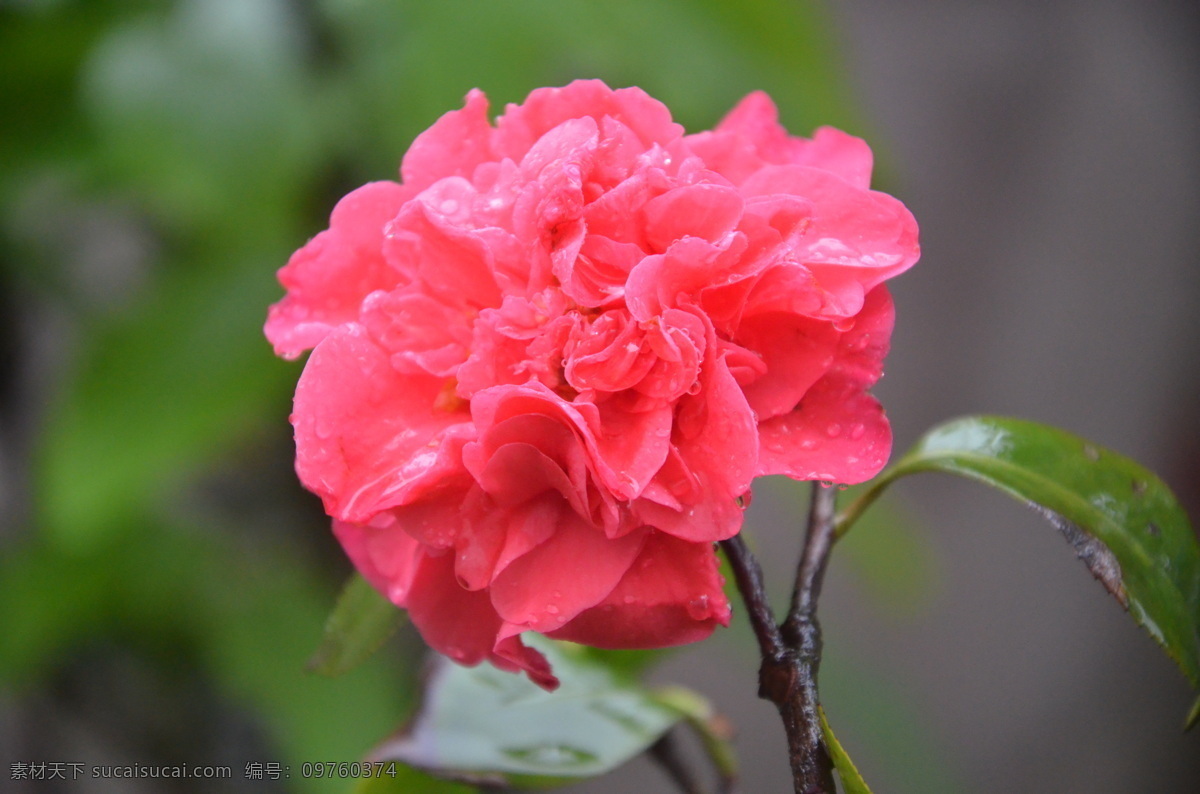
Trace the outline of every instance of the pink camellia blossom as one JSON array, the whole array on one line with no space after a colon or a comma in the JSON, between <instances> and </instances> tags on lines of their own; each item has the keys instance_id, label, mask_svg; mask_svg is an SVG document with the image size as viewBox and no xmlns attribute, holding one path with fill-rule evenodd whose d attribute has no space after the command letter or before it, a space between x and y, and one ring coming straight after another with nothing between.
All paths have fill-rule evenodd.
<instances>
[{"instance_id":1,"label":"pink camellia blossom","mask_svg":"<svg viewBox=\"0 0 1200 794\"><path fill-rule=\"evenodd\" d=\"M277 353L290 359L313 347L296 391L294 415L298 475L324 502L338 538L365 578L403 608L431 646L465 665L487 660L551 688L557 683L542 655L520 641L526 630L605 648L661 647L701 640L731 616L712 544L737 534L753 477L764 475L853 483L875 476L891 452L890 425L868 389L879 379L894 320L884 281L910 267L918 257L917 226L901 202L868 188L873 156L864 141L833 129L820 128L811 140L788 136L766 94L750 94L712 131L686 136L664 106L637 88L615 90L595 80L537 90L490 125L486 98L477 90L417 138L400 165L401 181L366 184L338 202L328 228L295 253L278 275L288 295L271 309L265 330Z\"/></svg>"}]
</instances>

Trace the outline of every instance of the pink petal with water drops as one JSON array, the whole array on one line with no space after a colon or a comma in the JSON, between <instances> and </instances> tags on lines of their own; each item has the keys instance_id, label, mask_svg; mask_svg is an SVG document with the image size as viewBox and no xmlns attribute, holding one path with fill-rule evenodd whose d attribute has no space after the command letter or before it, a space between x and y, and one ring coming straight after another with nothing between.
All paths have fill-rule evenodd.
<instances>
[{"instance_id":1,"label":"pink petal with water drops","mask_svg":"<svg viewBox=\"0 0 1200 794\"><path fill-rule=\"evenodd\" d=\"M556 531L550 538L516 559L495 577L490 588L493 604L500 615L508 622L542 632L556 630L580 612L596 604L608 595L636 558L645 540L645 532L636 531L612 540L564 505L559 514Z\"/></svg>"},{"instance_id":2,"label":"pink petal with water drops","mask_svg":"<svg viewBox=\"0 0 1200 794\"><path fill-rule=\"evenodd\" d=\"M433 376L400 374L391 366L388 354L369 337L363 327L353 324L333 332L313 351L297 386L293 418L297 448L296 470L305 486L322 497L328 514L344 521L363 522L388 507L404 504L461 471L460 448L472 431L464 412L436 407L445 393L446 381Z\"/></svg>"},{"instance_id":3,"label":"pink petal with water drops","mask_svg":"<svg viewBox=\"0 0 1200 794\"><path fill-rule=\"evenodd\" d=\"M723 580L719 573L716 556L710 543L691 543L657 532L650 532L637 559L605 599L577 616L550 636L604 648L654 648L693 642L706 638L718 625L728 626L731 612L723 590Z\"/></svg>"},{"instance_id":4,"label":"pink petal with water drops","mask_svg":"<svg viewBox=\"0 0 1200 794\"><path fill-rule=\"evenodd\" d=\"M333 520L333 531L357 569L373 586L399 607L406 606L409 592L423 546L399 528L391 517L386 513L365 525Z\"/></svg>"},{"instance_id":5,"label":"pink petal with water drops","mask_svg":"<svg viewBox=\"0 0 1200 794\"><path fill-rule=\"evenodd\" d=\"M418 135L403 158L400 171L404 184L420 191L438 180L449 176L471 177L476 167L492 159L491 140L493 132L487 117L488 102L482 91L474 89L467 94L463 109L447 112L428 129Z\"/></svg>"},{"instance_id":6,"label":"pink petal with water drops","mask_svg":"<svg viewBox=\"0 0 1200 794\"><path fill-rule=\"evenodd\" d=\"M891 450L891 430L882 408L866 391L881 375L894 315L891 299L885 288L879 287L871 292L853 328L842 336L834 362L829 372L812 387L794 411L760 423L759 474L784 474L799 479L857 484L876 475L886 462Z\"/></svg>"},{"instance_id":7,"label":"pink petal with water drops","mask_svg":"<svg viewBox=\"0 0 1200 794\"><path fill-rule=\"evenodd\" d=\"M411 620L431 647L460 664L471 665L488 660L498 667L508 670L524 670L534 682L547 689L553 689L558 685L545 659L538 651L525 647L517 637L501 636L504 624L492 605L486 590L473 591L465 589L458 584L453 570L454 554L426 555L421 560L410 591L408 610Z\"/></svg>"},{"instance_id":8,"label":"pink petal with water drops","mask_svg":"<svg viewBox=\"0 0 1200 794\"><path fill-rule=\"evenodd\" d=\"M357 319L362 300L374 290L389 290L407 279L386 262L381 252L385 226L414 192L408 187L391 182L373 182L359 188L341 199L331 214L330 227L293 254L278 274L279 281L288 291L285 297L270 308L264 331L279 356L294 358L315 346L336 327Z\"/></svg>"}]
</instances>

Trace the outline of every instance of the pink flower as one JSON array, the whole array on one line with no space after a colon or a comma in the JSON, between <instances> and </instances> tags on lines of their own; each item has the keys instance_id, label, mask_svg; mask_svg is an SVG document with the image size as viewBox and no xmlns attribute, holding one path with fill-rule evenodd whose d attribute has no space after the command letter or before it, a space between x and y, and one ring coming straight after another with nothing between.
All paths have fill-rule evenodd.
<instances>
[{"instance_id":1,"label":"pink flower","mask_svg":"<svg viewBox=\"0 0 1200 794\"><path fill-rule=\"evenodd\" d=\"M418 137L402 161L400 182L369 183L340 200L326 229L297 252L278 275L288 295L271 309L265 332L279 354L290 358L314 347L297 387L294 414L298 474L334 519L334 530L360 572L409 614L431 646L466 665L486 660L553 688L556 682L543 657L519 639L525 630L608 648L659 647L701 640L730 618L712 544L737 534L753 477L768 474L851 483L874 477L889 455L892 436L883 411L867 391L880 376L894 316L884 282L918 259L917 226L901 202L869 189L872 156L864 141L825 127L810 140L788 136L766 94L750 94L715 130L686 137L664 106L636 88L613 91L600 81L579 81L563 88L538 89L491 125L479 90Z\"/></svg>"}]
</instances>

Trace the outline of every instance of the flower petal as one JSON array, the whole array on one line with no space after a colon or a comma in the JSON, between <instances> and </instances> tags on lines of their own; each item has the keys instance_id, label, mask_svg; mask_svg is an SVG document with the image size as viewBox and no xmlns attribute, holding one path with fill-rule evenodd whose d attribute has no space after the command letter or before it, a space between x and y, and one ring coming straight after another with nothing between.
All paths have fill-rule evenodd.
<instances>
[{"instance_id":1,"label":"flower petal","mask_svg":"<svg viewBox=\"0 0 1200 794\"><path fill-rule=\"evenodd\" d=\"M663 647L693 642L706 638L717 625L728 626L731 614L712 544L687 542L658 532L650 532L638 557L608 596L595 606L581 613L549 636L603 648L626 649Z\"/></svg>"},{"instance_id":2,"label":"flower petal","mask_svg":"<svg viewBox=\"0 0 1200 794\"><path fill-rule=\"evenodd\" d=\"M825 374L833 362L840 335L831 324L792 314L766 313L743 319L735 338L739 345L758 354L766 366L765 374L743 387L746 399L761 421L792 411L812 385Z\"/></svg>"},{"instance_id":3,"label":"flower petal","mask_svg":"<svg viewBox=\"0 0 1200 794\"><path fill-rule=\"evenodd\" d=\"M444 114L429 128L417 136L403 158L400 171L404 184L420 191L440 179L451 176L471 177L474 170L478 165L491 159L491 139L493 132L487 118L488 102L482 90L473 89L466 96L463 108Z\"/></svg>"},{"instance_id":4,"label":"flower petal","mask_svg":"<svg viewBox=\"0 0 1200 794\"><path fill-rule=\"evenodd\" d=\"M391 367L387 354L355 323L334 331L313 352L297 385L293 418L297 448L297 472L307 488L322 497L328 514L344 521L364 522L384 509L409 502L462 473L461 448L473 433L465 413L436 407L446 387L443 380L433 376L401 374Z\"/></svg>"},{"instance_id":5,"label":"flower petal","mask_svg":"<svg viewBox=\"0 0 1200 794\"><path fill-rule=\"evenodd\" d=\"M492 251L479 236L460 228L422 201L409 201L387 226L383 250L388 262L399 271L408 274L432 296L449 307L470 311L500 304L501 296L493 274L495 261Z\"/></svg>"},{"instance_id":6,"label":"flower petal","mask_svg":"<svg viewBox=\"0 0 1200 794\"><path fill-rule=\"evenodd\" d=\"M767 166L748 179L742 188L748 195L795 194L814 202L814 214L803 236L795 243L794 256L812 272L820 286L836 298L826 315L844 317L859 313L864 295L879 284L911 267L919 257L916 222L903 204L889 195L856 187L830 172L809 166Z\"/></svg>"},{"instance_id":7,"label":"flower petal","mask_svg":"<svg viewBox=\"0 0 1200 794\"><path fill-rule=\"evenodd\" d=\"M493 604L500 615L508 622L542 632L554 630L606 597L629 568L641 549L646 535L639 530L612 540L563 504L553 536L516 559L495 577L490 590Z\"/></svg>"},{"instance_id":8,"label":"flower petal","mask_svg":"<svg viewBox=\"0 0 1200 794\"><path fill-rule=\"evenodd\" d=\"M386 262L381 252L385 227L413 192L407 187L391 182L374 182L357 189L340 200L331 215L330 228L322 232L295 253L278 273L278 280L289 291L283 299L271 307L264 330L277 355L294 358L315 346L337 326L356 320L362 300L374 290L389 290L407 279Z\"/></svg>"},{"instance_id":9,"label":"flower petal","mask_svg":"<svg viewBox=\"0 0 1200 794\"><path fill-rule=\"evenodd\" d=\"M367 525L333 520L333 531L358 571L378 590L399 607L406 607L408 595L421 553L422 545L397 526L393 518L385 513Z\"/></svg>"},{"instance_id":10,"label":"flower petal","mask_svg":"<svg viewBox=\"0 0 1200 794\"><path fill-rule=\"evenodd\" d=\"M827 374L812 387L794 411L760 423L759 432L761 439L758 474L784 474L797 479L850 483L859 483L876 475L886 462L891 450L891 431L882 407L865 391L880 378L894 316L891 300L885 288L879 287L870 293L853 329L842 336L834 363Z\"/></svg>"},{"instance_id":11,"label":"flower petal","mask_svg":"<svg viewBox=\"0 0 1200 794\"><path fill-rule=\"evenodd\" d=\"M754 415L741 388L731 373L723 355L713 354L705 363L702 376L702 388L699 395L681 398L676 431L672 439L679 451L681 459L698 479L706 498L732 501L749 489L759 452Z\"/></svg>"},{"instance_id":12,"label":"flower petal","mask_svg":"<svg viewBox=\"0 0 1200 794\"><path fill-rule=\"evenodd\" d=\"M426 555L420 561L410 594L408 610L411 619L427 643L436 650L461 664L472 666L487 659L501 669L526 671L530 678L544 688L553 690L557 684L544 657L537 651L524 646L517 637L501 635L506 626L493 608L486 590L472 591L462 588L457 582L453 571L454 558L452 554Z\"/></svg>"}]
</instances>

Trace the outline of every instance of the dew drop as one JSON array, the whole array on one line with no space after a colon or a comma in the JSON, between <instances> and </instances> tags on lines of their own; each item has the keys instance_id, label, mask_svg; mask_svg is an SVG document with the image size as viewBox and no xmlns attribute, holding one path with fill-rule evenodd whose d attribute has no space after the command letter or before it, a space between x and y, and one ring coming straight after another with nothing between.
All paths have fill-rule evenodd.
<instances>
[{"instance_id":1,"label":"dew drop","mask_svg":"<svg viewBox=\"0 0 1200 794\"><path fill-rule=\"evenodd\" d=\"M831 438L835 438L841 435L843 429L841 425L837 423L832 423L826 429L827 435Z\"/></svg>"},{"instance_id":2,"label":"dew drop","mask_svg":"<svg viewBox=\"0 0 1200 794\"><path fill-rule=\"evenodd\" d=\"M861 423L854 423L849 430L849 438L853 440L861 439L865 433L865 426Z\"/></svg>"},{"instance_id":3,"label":"dew drop","mask_svg":"<svg viewBox=\"0 0 1200 794\"><path fill-rule=\"evenodd\" d=\"M703 594L698 597L689 601L686 607L689 616L695 620L702 620L708 618L710 614L709 601L709 595Z\"/></svg>"},{"instance_id":4,"label":"dew drop","mask_svg":"<svg viewBox=\"0 0 1200 794\"><path fill-rule=\"evenodd\" d=\"M818 444L815 439L808 438L803 440L800 445L802 449L807 450L811 450L816 448Z\"/></svg>"},{"instance_id":5,"label":"dew drop","mask_svg":"<svg viewBox=\"0 0 1200 794\"><path fill-rule=\"evenodd\" d=\"M546 612L550 615L558 615L560 611L558 607L554 604L550 604L545 607Z\"/></svg>"},{"instance_id":6,"label":"dew drop","mask_svg":"<svg viewBox=\"0 0 1200 794\"><path fill-rule=\"evenodd\" d=\"M317 438L321 440L326 440L333 436L334 432L329 419L325 414L318 415L314 424L314 432Z\"/></svg>"}]
</instances>

